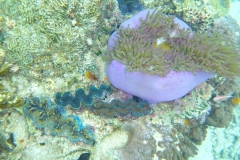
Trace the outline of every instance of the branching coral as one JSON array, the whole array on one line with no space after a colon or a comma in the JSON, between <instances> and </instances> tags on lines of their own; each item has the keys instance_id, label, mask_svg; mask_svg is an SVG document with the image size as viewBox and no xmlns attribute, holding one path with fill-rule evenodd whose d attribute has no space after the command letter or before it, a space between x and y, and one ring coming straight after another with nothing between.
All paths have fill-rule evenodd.
<instances>
[{"instance_id":1,"label":"branching coral","mask_svg":"<svg viewBox=\"0 0 240 160\"><path fill-rule=\"evenodd\" d=\"M117 4L116 0L85 0L81 1L75 0L64 0L42 1L26 0L14 1L9 0L0 2L0 28L3 28L4 34L0 31L0 40L1 42L4 35L4 47L9 50L5 60L17 63L21 68L19 74L40 80L41 78L56 75L60 75L74 71L80 72L86 66L83 59L84 53L88 52L95 56L95 53L99 51L104 51L106 44L104 43L108 38L112 26L116 25L118 13L116 12ZM91 39L93 45L89 45L88 39ZM15 7L15 11L11 9ZM90 64L93 66L97 64Z\"/></svg>"},{"instance_id":2,"label":"branching coral","mask_svg":"<svg viewBox=\"0 0 240 160\"><path fill-rule=\"evenodd\" d=\"M194 144L200 144L204 139L206 135L206 126L202 126L195 120L191 121L190 126L183 126L178 124L174 125L163 124L153 125L142 122L138 123L134 123L126 124L122 127L122 130L127 131L129 134L128 142L124 148L118 150L121 159L137 159L142 160L149 159L153 159L153 157L157 159L177 160L186 160L194 156L198 153L198 149Z\"/></svg>"},{"instance_id":3,"label":"branching coral","mask_svg":"<svg viewBox=\"0 0 240 160\"><path fill-rule=\"evenodd\" d=\"M206 117L206 124L212 126L221 128L226 127L228 127L229 126L231 121L232 121L232 117L233 109L232 105L228 104L227 106L223 107L219 107L213 106L209 116Z\"/></svg>"},{"instance_id":4,"label":"branching coral","mask_svg":"<svg viewBox=\"0 0 240 160\"><path fill-rule=\"evenodd\" d=\"M207 5L202 3L198 1L194 1L190 0L183 3L179 4L176 2L175 1L176 10L176 14L178 15L186 22L193 28L191 29L197 30L204 31L208 29L212 26L214 19L214 17L216 14L209 4Z\"/></svg>"},{"instance_id":5,"label":"branching coral","mask_svg":"<svg viewBox=\"0 0 240 160\"><path fill-rule=\"evenodd\" d=\"M219 17L221 17L225 16L228 12L230 8L230 5L231 1L229 0L211 0L207 2L207 5L212 5L213 7L217 12Z\"/></svg>"},{"instance_id":6,"label":"branching coral","mask_svg":"<svg viewBox=\"0 0 240 160\"><path fill-rule=\"evenodd\" d=\"M205 120L205 118L209 113L211 109L211 106L210 99L212 95L214 88L210 85L205 82L198 86L187 95L185 97L175 101L169 104L159 104L160 108L161 107L165 105L171 105L169 106L168 106L175 114L173 118L174 119L176 119L181 118L182 120L187 119L197 119L201 121L203 123Z\"/></svg>"},{"instance_id":7,"label":"branching coral","mask_svg":"<svg viewBox=\"0 0 240 160\"><path fill-rule=\"evenodd\" d=\"M23 103L24 105L24 100L18 96L16 95L14 94L16 93L11 92L4 87L2 83L2 81L0 81L0 108L5 108L18 107L22 107ZM0 71L0 76L2 76L6 75L9 71L9 70L12 66L13 65L7 62L5 62L2 66L1 64Z\"/></svg>"},{"instance_id":8,"label":"branching coral","mask_svg":"<svg viewBox=\"0 0 240 160\"><path fill-rule=\"evenodd\" d=\"M10 92L4 91L0 91L0 108L10 108L15 107L13 108L22 107L24 103L24 100L21 98L17 96ZM1 88L4 86L0 85Z\"/></svg>"},{"instance_id":9,"label":"branching coral","mask_svg":"<svg viewBox=\"0 0 240 160\"><path fill-rule=\"evenodd\" d=\"M140 19L140 24L136 28L122 27L117 31L115 45L112 50L109 51L108 56L112 59L119 61L126 66L128 71L139 71L150 74L155 75L163 76L171 70L180 71L188 71L195 72L199 70L210 72L215 72L224 76L235 76L240 69L239 61L240 57L236 54L236 50L230 45L223 45L224 38L216 32L209 36L207 34L195 33L193 36L191 32L178 28L179 26L175 24L173 16L164 16L160 10L156 10L152 13L148 13L145 20ZM163 47L153 44L157 42L168 47Z\"/></svg>"}]
</instances>

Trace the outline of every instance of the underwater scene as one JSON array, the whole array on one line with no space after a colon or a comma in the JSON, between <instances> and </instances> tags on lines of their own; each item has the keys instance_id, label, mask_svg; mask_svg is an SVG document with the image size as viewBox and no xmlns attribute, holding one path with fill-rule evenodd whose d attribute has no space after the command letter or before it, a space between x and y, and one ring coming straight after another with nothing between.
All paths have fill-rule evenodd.
<instances>
[{"instance_id":1,"label":"underwater scene","mask_svg":"<svg viewBox=\"0 0 240 160\"><path fill-rule=\"evenodd\" d=\"M0 160L240 160L240 0L0 0Z\"/></svg>"}]
</instances>

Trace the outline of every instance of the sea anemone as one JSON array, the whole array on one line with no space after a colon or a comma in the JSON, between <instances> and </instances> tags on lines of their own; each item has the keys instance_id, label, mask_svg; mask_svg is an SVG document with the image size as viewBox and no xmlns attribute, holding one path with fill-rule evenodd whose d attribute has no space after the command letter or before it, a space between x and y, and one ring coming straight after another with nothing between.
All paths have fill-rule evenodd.
<instances>
[{"instance_id":1,"label":"sea anemone","mask_svg":"<svg viewBox=\"0 0 240 160\"><path fill-rule=\"evenodd\" d=\"M193 33L188 25L179 19L173 16L165 15L159 10L152 10L148 9L140 12L131 18L121 24L120 29L112 34L108 42L109 51L106 56L110 62L107 66L106 70L109 80L115 87L128 93L149 101L151 103L169 101L180 98L186 94L199 84L205 81L213 75L217 73L223 76L233 76L237 75L240 68L239 62L240 58L235 49L228 45L224 45L224 39L216 32L210 35L197 33Z\"/></svg>"},{"instance_id":2,"label":"sea anemone","mask_svg":"<svg viewBox=\"0 0 240 160\"><path fill-rule=\"evenodd\" d=\"M235 49L228 45L224 45L224 38L216 32L210 35L196 32L194 35L189 28L180 20L173 16L165 15L159 10L146 10L137 14L130 24L129 19L123 23L118 31L113 34L109 41L109 51L107 55L112 60L116 60L126 66L128 72L138 72L138 71L154 75L165 76L170 70L179 71L188 71L195 72L200 70L219 74L223 76L235 76L240 69L240 64L238 63L240 59ZM163 47L156 47L156 42L161 43ZM140 15L139 21L135 19L137 15ZM142 13L146 14L144 17Z\"/></svg>"}]
</instances>

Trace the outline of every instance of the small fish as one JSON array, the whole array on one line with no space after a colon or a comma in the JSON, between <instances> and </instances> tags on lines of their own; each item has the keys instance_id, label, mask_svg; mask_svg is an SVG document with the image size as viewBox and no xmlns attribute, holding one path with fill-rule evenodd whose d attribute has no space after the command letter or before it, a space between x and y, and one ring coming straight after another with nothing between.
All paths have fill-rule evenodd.
<instances>
[{"instance_id":1,"label":"small fish","mask_svg":"<svg viewBox=\"0 0 240 160\"><path fill-rule=\"evenodd\" d=\"M85 78L89 79L90 80L98 80L98 79L95 74L94 74L91 72L87 70L85 73Z\"/></svg>"},{"instance_id":2,"label":"small fish","mask_svg":"<svg viewBox=\"0 0 240 160\"><path fill-rule=\"evenodd\" d=\"M178 24L174 27L176 28L174 28L170 31L169 36L170 38L177 37L178 37L179 33L179 26L181 25Z\"/></svg>"},{"instance_id":3,"label":"small fish","mask_svg":"<svg viewBox=\"0 0 240 160\"><path fill-rule=\"evenodd\" d=\"M233 104L238 104L240 102L240 98L239 97L235 97L231 100Z\"/></svg>"},{"instance_id":4,"label":"small fish","mask_svg":"<svg viewBox=\"0 0 240 160\"><path fill-rule=\"evenodd\" d=\"M187 126L189 125L190 120L186 118L184 121L184 125Z\"/></svg>"},{"instance_id":5,"label":"small fish","mask_svg":"<svg viewBox=\"0 0 240 160\"><path fill-rule=\"evenodd\" d=\"M218 102L226 101L227 100L233 96L230 95L219 95L215 97L214 96L213 101Z\"/></svg>"}]
</instances>

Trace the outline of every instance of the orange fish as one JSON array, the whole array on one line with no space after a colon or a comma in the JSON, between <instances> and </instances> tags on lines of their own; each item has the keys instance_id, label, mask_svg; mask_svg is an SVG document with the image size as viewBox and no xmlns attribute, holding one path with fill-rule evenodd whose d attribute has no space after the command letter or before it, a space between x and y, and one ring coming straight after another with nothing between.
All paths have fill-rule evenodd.
<instances>
[{"instance_id":1,"label":"orange fish","mask_svg":"<svg viewBox=\"0 0 240 160\"><path fill-rule=\"evenodd\" d=\"M233 96L227 95L219 95L215 97L214 96L213 101L218 102L224 101L227 100Z\"/></svg>"},{"instance_id":2,"label":"orange fish","mask_svg":"<svg viewBox=\"0 0 240 160\"><path fill-rule=\"evenodd\" d=\"M185 119L184 121L184 125L187 126L189 125L189 119Z\"/></svg>"},{"instance_id":3,"label":"orange fish","mask_svg":"<svg viewBox=\"0 0 240 160\"><path fill-rule=\"evenodd\" d=\"M233 104L238 104L240 102L240 98L239 97L235 97L231 100Z\"/></svg>"},{"instance_id":4,"label":"orange fish","mask_svg":"<svg viewBox=\"0 0 240 160\"><path fill-rule=\"evenodd\" d=\"M97 79L96 75L89 71L86 71L85 74L85 78L89 79L90 80L98 80L98 77Z\"/></svg>"}]
</instances>

